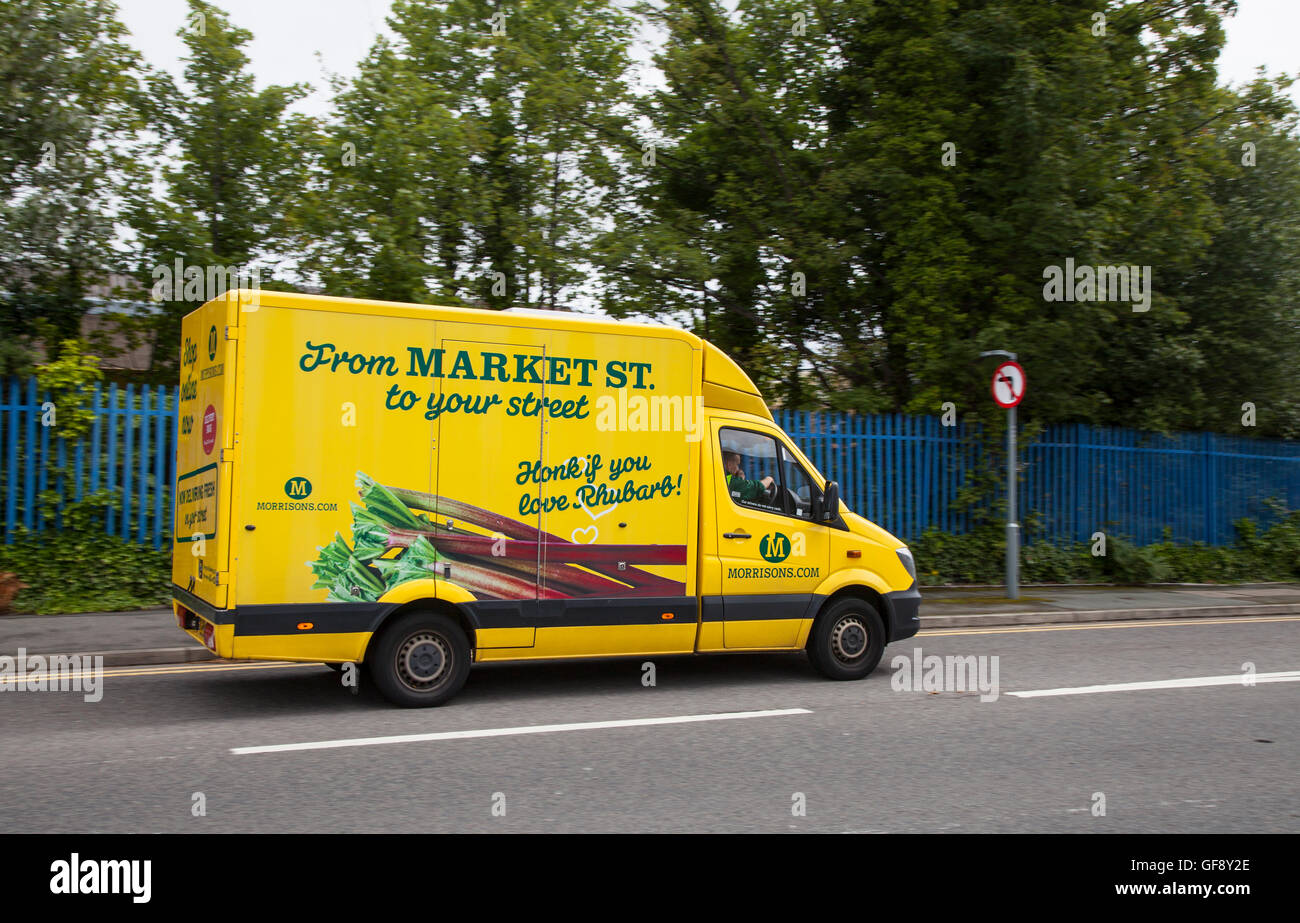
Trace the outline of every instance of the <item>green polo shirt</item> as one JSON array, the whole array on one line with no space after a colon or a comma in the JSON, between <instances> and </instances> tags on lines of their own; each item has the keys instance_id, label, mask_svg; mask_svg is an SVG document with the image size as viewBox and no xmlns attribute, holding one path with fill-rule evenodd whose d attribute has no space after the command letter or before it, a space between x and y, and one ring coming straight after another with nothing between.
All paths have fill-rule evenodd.
<instances>
[{"instance_id":1,"label":"green polo shirt","mask_svg":"<svg viewBox=\"0 0 1300 923\"><path fill-rule=\"evenodd\" d=\"M767 490L760 481L752 481L735 475L727 474L727 484L729 492L732 496L743 501L750 501L763 499L767 498Z\"/></svg>"}]
</instances>

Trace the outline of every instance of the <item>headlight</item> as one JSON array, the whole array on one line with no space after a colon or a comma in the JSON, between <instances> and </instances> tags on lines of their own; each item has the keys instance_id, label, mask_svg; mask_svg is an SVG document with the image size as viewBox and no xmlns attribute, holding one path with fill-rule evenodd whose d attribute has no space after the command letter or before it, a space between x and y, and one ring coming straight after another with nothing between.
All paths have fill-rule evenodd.
<instances>
[{"instance_id":1,"label":"headlight","mask_svg":"<svg viewBox=\"0 0 1300 923\"><path fill-rule=\"evenodd\" d=\"M909 549L905 547L896 550L896 553L904 567L913 580L916 581L916 570L913 557Z\"/></svg>"}]
</instances>

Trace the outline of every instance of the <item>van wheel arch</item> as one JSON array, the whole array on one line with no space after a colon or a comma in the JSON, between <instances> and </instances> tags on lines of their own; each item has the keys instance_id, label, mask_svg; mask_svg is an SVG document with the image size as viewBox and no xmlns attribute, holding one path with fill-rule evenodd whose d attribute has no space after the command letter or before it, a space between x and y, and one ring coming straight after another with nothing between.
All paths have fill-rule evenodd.
<instances>
[{"instance_id":1,"label":"van wheel arch","mask_svg":"<svg viewBox=\"0 0 1300 923\"><path fill-rule=\"evenodd\" d=\"M434 599L419 599L402 604L387 613L374 628L360 659L364 661L378 639L386 629L406 614L413 612L431 612L448 616L457 622L465 634L470 646L471 664L477 651L476 628L467 615L460 607L446 601Z\"/></svg>"},{"instance_id":2,"label":"van wheel arch","mask_svg":"<svg viewBox=\"0 0 1300 923\"><path fill-rule=\"evenodd\" d=\"M816 614L818 618L845 597L855 597L870 604L876 611L884 624L886 644L893 640L890 634L891 621L885 601L881 594L872 588L864 585L852 584L838 590L830 596L826 598ZM812 631L809 631L809 642L812 637Z\"/></svg>"},{"instance_id":3,"label":"van wheel arch","mask_svg":"<svg viewBox=\"0 0 1300 923\"><path fill-rule=\"evenodd\" d=\"M883 618L876 602L862 592L839 592L829 598L813 623L805 647L810 662L817 672L832 680L863 680L877 669L888 642Z\"/></svg>"}]
</instances>

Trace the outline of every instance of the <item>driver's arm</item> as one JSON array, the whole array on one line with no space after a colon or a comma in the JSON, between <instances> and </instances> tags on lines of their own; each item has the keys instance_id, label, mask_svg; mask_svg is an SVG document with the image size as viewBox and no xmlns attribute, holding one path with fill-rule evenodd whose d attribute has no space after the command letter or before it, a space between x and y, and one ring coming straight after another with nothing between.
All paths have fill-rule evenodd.
<instances>
[{"instance_id":1,"label":"driver's arm","mask_svg":"<svg viewBox=\"0 0 1300 923\"><path fill-rule=\"evenodd\" d=\"M767 488L764 483L771 482L771 477L766 478L761 481L752 481L737 476L730 478L728 485L730 492L739 499L745 501L761 500L767 498Z\"/></svg>"}]
</instances>

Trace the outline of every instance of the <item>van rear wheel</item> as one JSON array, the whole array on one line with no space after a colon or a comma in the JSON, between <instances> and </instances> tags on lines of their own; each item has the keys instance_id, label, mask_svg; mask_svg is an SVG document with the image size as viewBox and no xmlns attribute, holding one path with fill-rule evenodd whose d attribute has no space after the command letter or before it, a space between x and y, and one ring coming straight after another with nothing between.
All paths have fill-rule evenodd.
<instances>
[{"instance_id":1,"label":"van rear wheel","mask_svg":"<svg viewBox=\"0 0 1300 923\"><path fill-rule=\"evenodd\" d=\"M828 678L839 680L854 680L864 678L876 669L882 657L885 645L885 633L882 619L874 607L864 600L854 597L846 597L826 608L818 616L810 633L806 648L810 661L816 669Z\"/></svg>"},{"instance_id":2,"label":"van rear wheel","mask_svg":"<svg viewBox=\"0 0 1300 923\"><path fill-rule=\"evenodd\" d=\"M413 612L403 616L382 631L372 654L368 653L365 659L373 681L383 696L394 704L405 707L426 707L440 705L454 696L464 686L470 667L470 647L463 629L449 616L431 612Z\"/></svg>"}]
</instances>

